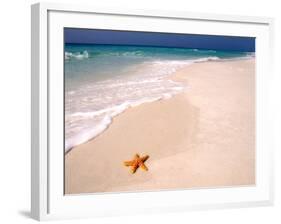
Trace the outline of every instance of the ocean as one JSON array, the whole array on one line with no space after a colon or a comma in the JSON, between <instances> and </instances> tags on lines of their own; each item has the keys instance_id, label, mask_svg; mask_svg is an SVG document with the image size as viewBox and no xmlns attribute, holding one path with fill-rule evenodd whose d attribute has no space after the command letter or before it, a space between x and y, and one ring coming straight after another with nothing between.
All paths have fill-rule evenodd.
<instances>
[{"instance_id":1,"label":"ocean","mask_svg":"<svg viewBox=\"0 0 281 224\"><path fill-rule=\"evenodd\" d=\"M254 57L254 53L230 51L222 51L176 48L154 47L128 46L108 45L99 45L65 44L65 72L64 76L65 88L65 150L66 152L75 146L94 138L108 128L112 121L113 117L123 112L127 109L144 103L164 99L168 99L177 94L183 91L188 91L188 86L184 86L182 83L173 81L168 76L184 66L200 62L218 60L231 60Z\"/></svg>"}]
</instances>

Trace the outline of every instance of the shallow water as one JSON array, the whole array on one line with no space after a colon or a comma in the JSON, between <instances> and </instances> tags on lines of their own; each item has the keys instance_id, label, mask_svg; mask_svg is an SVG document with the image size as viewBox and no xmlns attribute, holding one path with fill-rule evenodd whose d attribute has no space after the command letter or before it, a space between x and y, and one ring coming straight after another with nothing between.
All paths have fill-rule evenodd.
<instances>
[{"instance_id":1,"label":"shallow water","mask_svg":"<svg viewBox=\"0 0 281 224\"><path fill-rule=\"evenodd\" d=\"M207 50L176 48L145 47L129 46L103 45L74 45L66 44L65 49L65 152L73 147L93 138L102 132L110 125L112 118L130 107L157 100L170 98L174 95L186 90L189 86L185 86L181 83L172 81L168 77L178 69L193 63L212 60L224 60L245 57L253 57L253 54L245 52L227 52Z\"/></svg>"}]
</instances>

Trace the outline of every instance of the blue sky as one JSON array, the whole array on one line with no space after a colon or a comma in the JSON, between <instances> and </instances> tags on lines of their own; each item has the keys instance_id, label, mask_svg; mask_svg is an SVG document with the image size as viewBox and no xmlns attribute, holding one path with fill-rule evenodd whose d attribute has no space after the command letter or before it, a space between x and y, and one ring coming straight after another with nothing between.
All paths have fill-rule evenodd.
<instances>
[{"instance_id":1,"label":"blue sky","mask_svg":"<svg viewBox=\"0 0 281 224\"><path fill-rule=\"evenodd\" d=\"M253 37L222 36L208 35L184 34L165 33L147 32L125 31L103 30L91 29L69 28L65 28L64 33L65 43L80 44L102 44L125 45L157 46L160 47L177 47L192 48L201 49L224 50L240 51L255 52L255 38Z\"/></svg>"}]
</instances>

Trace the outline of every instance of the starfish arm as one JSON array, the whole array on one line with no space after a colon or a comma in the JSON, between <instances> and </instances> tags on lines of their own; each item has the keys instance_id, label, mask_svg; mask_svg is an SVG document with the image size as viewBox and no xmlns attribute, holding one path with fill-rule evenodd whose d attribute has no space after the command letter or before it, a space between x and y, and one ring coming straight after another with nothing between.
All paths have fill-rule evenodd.
<instances>
[{"instance_id":1,"label":"starfish arm","mask_svg":"<svg viewBox=\"0 0 281 224\"><path fill-rule=\"evenodd\" d=\"M140 163L140 166L143 170L148 171L147 165L146 167L144 163Z\"/></svg>"},{"instance_id":2,"label":"starfish arm","mask_svg":"<svg viewBox=\"0 0 281 224\"><path fill-rule=\"evenodd\" d=\"M132 166L131 170L132 174L133 172L134 174L139 166L138 163L134 163Z\"/></svg>"},{"instance_id":3,"label":"starfish arm","mask_svg":"<svg viewBox=\"0 0 281 224\"><path fill-rule=\"evenodd\" d=\"M124 161L124 165L127 166L132 166L134 163L134 161Z\"/></svg>"},{"instance_id":4,"label":"starfish arm","mask_svg":"<svg viewBox=\"0 0 281 224\"><path fill-rule=\"evenodd\" d=\"M147 155L145 156L140 158L142 162L144 162L150 157Z\"/></svg>"}]
</instances>

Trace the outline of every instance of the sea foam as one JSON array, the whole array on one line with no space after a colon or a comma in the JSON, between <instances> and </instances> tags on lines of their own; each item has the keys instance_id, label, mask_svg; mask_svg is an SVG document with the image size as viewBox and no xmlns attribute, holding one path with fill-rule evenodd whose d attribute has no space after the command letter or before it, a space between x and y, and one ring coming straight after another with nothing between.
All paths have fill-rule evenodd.
<instances>
[{"instance_id":1,"label":"sea foam","mask_svg":"<svg viewBox=\"0 0 281 224\"><path fill-rule=\"evenodd\" d=\"M69 60L73 58L80 60L87 58L89 58L89 53L86 51L81 52L83 53L77 52L78 53L65 52L65 60Z\"/></svg>"},{"instance_id":2,"label":"sea foam","mask_svg":"<svg viewBox=\"0 0 281 224\"><path fill-rule=\"evenodd\" d=\"M254 54L234 53L219 52L211 50L204 51L196 49L173 49L130 47L124 47L86 46L73 46L65 52L66 69L65 110L65 152L76 146L96 137L104 132L111 124L115 116L119 115L129 108L138 106L142 104L156 101L169 99L175 95L184 91L189 88L182 83L171 80L170 75L182 68L191 64L209 61L226 60L241 57L247 58L254 57Z\"/></svg>"},{"instance_id":3,"label":"sea foam","mask_svg":"<svg viewBox=\"0 0 281 224\"><path fill-rule=\"evenodd\" d=\"M90 83L82 88L78 88L74 91L67 91L65 101L65 151L69 150L75 146L94 138L100 134L109 127L114 117L125 111L126 109L146 103L170 98L175 95L183 91L187 88L183 83L172 81L167 77L181 67L194 63L189 61L161 61L159 60L151 62L145 62L134 68L135 74L130 73L130 75L98 82Z\"/></svg>"}]
</instances>

